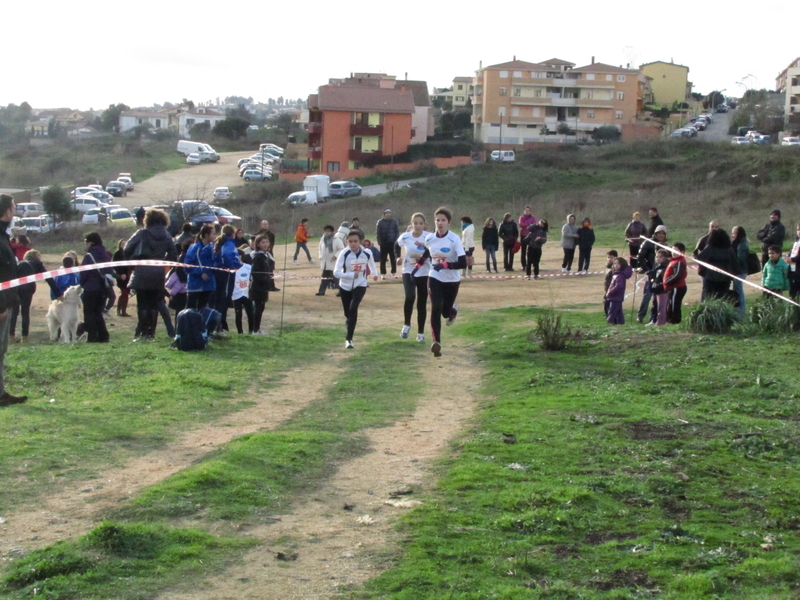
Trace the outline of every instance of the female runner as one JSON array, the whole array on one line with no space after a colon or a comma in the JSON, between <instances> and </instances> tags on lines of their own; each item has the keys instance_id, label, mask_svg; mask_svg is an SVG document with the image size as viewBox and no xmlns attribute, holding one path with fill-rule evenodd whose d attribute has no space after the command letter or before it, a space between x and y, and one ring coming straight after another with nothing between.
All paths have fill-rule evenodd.
<instances>
[{"instance_id":1,"label":"female runner","mask_svg":"<svg viewBox=\"0 0 800 600\"><path fill-rule=\"evenodd\" d=\"M360 232L352 230L348 233L346 240L348 247L339 253L334 270L334 277L339 279L341 298L347 325L345 349L351 349L355 348L352 339L357 322L359 305L365 294L367 287L367 271L373 274L373 278L376 282L378 279L376 266L371 252L361 246L362 236Z\"/></svg>"},{"instance_id":2,"label":"female runner","mask_svg":"<svg viewBox=\"0 0 800 600\"><path fill-rule=\"evenodd\" d=\"M419 269L412 275L416 263L422 256L425 250L425 239L428 234L425 230L426 222L422 213L415 213L412 217L412 230L404 233L399 238L397 244L404 253L405 257L398 258L397 264L402 266L402 280L405 293L404 310L404 325L401 330L401 338L405 339L409 337L412 313L416 301L418 333L416 338L417 342L425 342L424 329L427 316L427 300L428 278L430 267L426 264Z\"/></svg>"}]
</instances>

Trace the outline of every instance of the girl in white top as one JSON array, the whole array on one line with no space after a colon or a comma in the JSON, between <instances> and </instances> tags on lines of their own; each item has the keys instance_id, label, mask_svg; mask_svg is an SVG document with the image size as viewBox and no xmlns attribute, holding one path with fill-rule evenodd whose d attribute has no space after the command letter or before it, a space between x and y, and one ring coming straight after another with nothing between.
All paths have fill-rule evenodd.
<instances>
[{"instance_id":1,"label":"girl in white top","mask_svg":"<svg viewBox=\"0 0 800 600\"><path fill-rule=\"evenodd\" d=\"M409 337L412 313L416 301L418 333L416 340L420 342L425 342L424 331L427 315L427 299L428 277L430 269L429 263L424 265L415 271L416 264L422 257L426 249L425 239L428 234L425 230L426 222L422 213L415 213L412 217L411 229L400 236L397 243L401 251L398 255L397 265L402 265L402 278L405 295L404 308L404 324L401 330L401 338L405 339Z\"/></svg>"},{"instance_id":2,"label":"girl in white top","mask_svg":"<svg viewBox=\"0 0 800 600\"><path fill-rule=\"evenodd\" d=\"M431 270L429 276L429 293L431 301L431 324L434 341L430 349L435 357L441 357L441 319L443 315L447 320L447 326L455 321L458 311L455 301L457 297L460 280L460 269L466 268L466 256L460 238L449 230L452 214L448 209L442 207L436 210L435 215L436 232L426 235L426 250L418 264L422 265L429 260L431 264Z\"/></svg>"},{"instance_id":3,"label":"girl in white top","mask_svg":"<svg viewBox=\"0 0 800 600\"><path fill-rule=\"evenodd\" d=\"M340 252L335 265L333 274L339 281L341 298L347 325L345 349L354 349L352 338L357 322L359 305L365 294L367 287L367 268L373 275L378 272L371 252L361 246L362 234L356 231L349 231L347 238L347 248ZM374 275L373 279L377 282L378 276Z\"/></svg>"},{"instance_id":4,"label":"girl in white top","mask_svg":"<svg viewBox=\"0 0 800 600\"><path fill-rule=\"evenodd\" d=\"M472 273L471 258L475 249L474 236L475 229L472 220L469 216L463 216L461 219L461 225L462 231L461 240L467 256L467 266L464 271L464 276L471 277Z\"/></svg>"}]
</instances>

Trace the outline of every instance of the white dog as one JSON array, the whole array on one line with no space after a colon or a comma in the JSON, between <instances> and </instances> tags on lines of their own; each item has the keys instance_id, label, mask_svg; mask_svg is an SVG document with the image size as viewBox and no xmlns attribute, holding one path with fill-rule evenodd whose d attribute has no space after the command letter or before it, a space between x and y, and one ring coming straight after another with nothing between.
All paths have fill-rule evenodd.
<instances>
[{"instance_id":1,"label":"white dog","mask_svg":"<svg viewBox=\"0 0 800 600\"><path fill-rule=\"evenodd\" d=\"M77 331L79 319L79 309L82 306L80 297L83 290L81 286L77 285L66 289L61 299L52 301L46 316L47 318L51 341L57 341L59 326L61 329L61 341L67 343L73 343L78 341Z\"/></svg>"}]
</instances>

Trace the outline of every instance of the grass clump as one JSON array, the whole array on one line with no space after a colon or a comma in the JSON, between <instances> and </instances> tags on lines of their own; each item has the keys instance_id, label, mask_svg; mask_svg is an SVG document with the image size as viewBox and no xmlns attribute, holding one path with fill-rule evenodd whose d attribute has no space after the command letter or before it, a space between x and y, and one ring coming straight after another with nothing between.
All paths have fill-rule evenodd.
<instances>
[{"instance_id":1,"label":"grass clump","mask_svg":"<svg viewBox=\"0 0 800 600\"><path fill-rule=\"evenodd\" d=\"M740 323L742 319L740 314L731 302L721 299L711 299L696 304L691 308L686 324L686 328L693 333L706 334L727 334L731 332L734 326Z\"/></svg>"},{"instance_id":2,"label":"grass clump","mask_svg":"<svg viewBox=\"0 0 800 600\"><path fill-rule=\"evenodd\" d=\"M795 332L800 330L800 307L772 297L764 297L756 299L750 306L749 311L752 328L755 332L767 334L783 334Z\"/></svg>"},{"instance_id":3,"label":"grass clump","mask_svg":"<svg viewBox=\"0 0 800 600\"><path fill-rule=\"evenodd\" d=\"M574 329L569 325L562 323L562 317L553 310L546 310L537 316L537 326L534 335L538 337L539 343L542 349L550 351L557 351L565 349L569 343L580 343L581 339L581 334L580 330Z\"/></svg>"}]
</instances>

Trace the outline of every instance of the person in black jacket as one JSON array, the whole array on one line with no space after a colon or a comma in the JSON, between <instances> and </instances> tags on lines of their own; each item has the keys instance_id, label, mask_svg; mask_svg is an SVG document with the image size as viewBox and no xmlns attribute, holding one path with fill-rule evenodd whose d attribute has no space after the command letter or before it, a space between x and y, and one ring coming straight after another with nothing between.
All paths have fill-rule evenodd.
<instances>
[{"instance_id":1,"label":"person in black jacket","mask_svg":"<svg viewBox=\"0 0 800 600\"><path fill-rule=\"evenodd\" d=\"M516 223L510 213L504 213L503 221L499 227L499 236L503 243L503 249L504 271L513 271L514 254L513 249L519 235L519 231Z\"/></svg>"},{"instance_id":2,"label":"person in black jacket","mask_svg":"<svg viewBox=\"0 0 800 600\"><path fill-rule=\"evenodd\" d=\"M770 246L775 245L782 249L783 244L786 232L785 227L781 222L781 210L775 209L770 214L770 220L757 234L758 240L762 242L762 254L761 261L763 267L769 259L768 252Z\"/></svg>"},{"instance_id":3,"label":"person in black jacket","mask_svg":"<svg viewBox=\"0 0 800 600\"><path fill-rule=\"evenodd\" d=\"M9 329L9 337L15 342L27 343L30 323L30 310L33 297L37 287L35 282L18 286L18 294L21 302L13 308ZM41 260L41 254L36 250L30 250L25 253L23 260L19 262L17 270L17 277L22 277L47 272ZM45 280L57 299L62 296L61 292L54 280L50 279ZM21 338L16 338L16 323L20 312L22 317L21 322Z\"/></svg>"},{"instance_id":4,"label":"person in black jacket","mask_svg":"<svg viewBox=\"0 0 800 600\"><path fill-rule=\"evenodd\" d=\"M708 243L705 249L697 256L697 260L711 265L731 274L738 272L738 263L735 252L732 247L730 238L724 229L716 229L710 233ZM731 277L712 269L707 268L701 264L698 270L699 274L703 279L703 300L725 297L730 287Z\"/></svg>"},{"instance_id":5,"label":"person in black jacket","mask_svg":"<svg viewBox=\"0 0 800 600\"><path fill-rule=\"evenodd\" d=\"M0 282L14 280L17 276L17 261L7 233L16 211L16 206L13 197L7 194L0 194ZM6 391L4 385L4 360L8 345L9 337L9 327L11 310L18 302L17 289L12 288L7 290L0 291L0 407L22 403L27 400L27 396L14 396Z\"/></svg>"},{"instance_id":6,"label":"person in black jacket","mask_svg":"<svg viewBox=\"0 0 800 600\"><path fill-rule=\"evenodd\" d=\"M380 269L382 278L386 276L386 263L389 259L392 277L396 275L396 261L395 246L400 234L398 222L392 216L392 210L386 209L383 214L383 218L378 221L376 225L376 238L381 255L380 262Z\"/></svg>"},{"instance_id":7,"label":"person in black jacket","mask_svg":"<svg viewBox=\"0 0 800 600\"><path fill-rule=\"evenodd\" d=\"M648 237L653 238L658 227L664 225L663 221L660 216L657 208L653 207L649 209L650 223L648 231Z\"/></svg>"},{"instance_id":8,"label":"person in black jacket","mask_svg":"<svg viewBox=\"0 0 800 600\"><path fill-rule=\"evenodd\" d=\"M655 265L656 252L659 248L648 239L642 245L638 255L638 272L643 274L653 269ZM652 298L652 292L649 280L645 280L643 291L643 297L637 315L637 322L642 323L647 315L648 308L650 307ZM667 244L667 230L665 226L661 225L657 227L652 239L661 244ZM655 322L657 319L657 315L654 305L648 322Z\"/></svg>"},{"instance_id":9,"label":"person in black jacket","mask_svg":"<svg viewBox=\"0 0 800 600\"><path fill-rule=\"evenodd\" d=\"M486 264L487 272L491 272L490 260L494 267L494 272L498 273L497 266L496 252L499 247L499 237L498 228L493 218L488 218L483 229L481 240L482 247L486 256Z\"/></svg>"}]
</instances>

